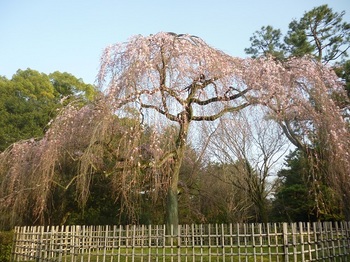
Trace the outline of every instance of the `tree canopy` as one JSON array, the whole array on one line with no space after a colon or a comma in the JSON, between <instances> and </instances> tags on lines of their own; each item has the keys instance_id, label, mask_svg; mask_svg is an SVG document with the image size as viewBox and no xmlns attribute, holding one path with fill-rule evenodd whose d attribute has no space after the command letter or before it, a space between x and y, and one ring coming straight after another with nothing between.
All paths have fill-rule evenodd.
<instances>
[{"instance_id":1,"label":"tree canopy","mask_svg":"<svg viewBox=\"0 0 350 262\"><path fill-rule=\"evenodd\" d=\"M323 6L316 7L305 13L303 17L298 21L294 19L289 25L289 30L284 42L288 45L289 52L294 56L303 56L306 54L311 54L317 59L325 64L331 61L335 61L340 58L345 57L350 47L350 24L342 21L345 11L339 13L335 12L327 5L321 5Z\"/></svg>"},{"instance_id":2,"label":"tree canopy","mask_svg":"<svg viewBox=\"0 0 350 262\"><path fill-rule=\"evenodd\" d=\"M271 55L279 59L283 59L287 57L301 57L306 55L310 55L324 64L331 62L333 63L347 57L347 52L350 47L350 24L343 21L344 11L340 13L335 12L327 5L322 5L304 13L304 14L299 20L295 19L289 24L289 29L284 39L280 29L274 29L272 25L264 26L258 31L256 31L250 39L251 43L251 47L245 49L246 53L255 57Z\"/></svg>"},{"instance_id":3,"label":"tree canopy","mask_svg":"<svg viewBox=\"0 0 350 262\"><path fill-rule=\"evenodd\" d=\"M48 127L48 123L57 115L58 110L71 101L75 99L80 99L84 101L92 100L96 92L96 88L91 85L86 84L69 73L63 73L57 72L47 75L31 69L19 70L13 76L10 81L3 76L0 80L0 108L1 112L0 119L0 151L3 151L7 147L13 143L23 139L37 138L41 138L44 134Z\"/></svg>"}]
</instances>

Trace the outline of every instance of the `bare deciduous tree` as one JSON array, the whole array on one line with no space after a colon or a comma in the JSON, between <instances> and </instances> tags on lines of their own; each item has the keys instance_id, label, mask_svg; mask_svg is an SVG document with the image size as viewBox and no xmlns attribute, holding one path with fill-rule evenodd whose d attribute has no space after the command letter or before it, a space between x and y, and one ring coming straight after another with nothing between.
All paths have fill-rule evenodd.
<instances>
[{"instance_id":1,"label":"bare deciduous tree","mask_svg":"<svg viewBox=\"0 0 350 262\"><path fill-rule=\"evenodd\" d=\"M254 205L256 212L256 220L262 222L268 222L268 216L267 208L268 196L272 193L274 180L273 177L282 163L280 160L285 154L289 144L280 127L271 119L266 119L266 108L259 106L254 106L246 109L235 115L230 115L222 118L217 128L209 147L209 153L213 156L215 160L226 165L229 175L225 179L229 183L238 189L244 191Z\"/></svg>"}]
</instances>

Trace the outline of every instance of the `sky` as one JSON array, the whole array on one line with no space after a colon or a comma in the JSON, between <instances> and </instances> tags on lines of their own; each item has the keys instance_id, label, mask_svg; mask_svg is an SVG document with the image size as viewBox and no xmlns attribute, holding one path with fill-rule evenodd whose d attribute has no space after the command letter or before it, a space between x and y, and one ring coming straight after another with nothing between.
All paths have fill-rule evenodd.
<instances>
[{"instance_id":1,"label":"sky","mask_svg":"<svg viewBox=\"0 0 350 262\"><path fill-rule=\"evenodd\" d=\"M299 20L305 12L323 4L327 4L336 12L345 11L344 21L350 22L350 0L240 0L143 0L5 0L0 0L0 74L10 79L17 70L30 68L47 74L57 71L70 73L87 83L94 84L98 70L101 56L103 49L111 44L127 41L129 37L140 34L145 36L159 32L166 32L187 33L198 36L205 40L208 44L233 56L246 57L244 49L250 47L249 37L263 26L270 25L277 29L281 29L283 34L287 33L289 23L294 19Z\"/></svg>"}]
</instances>

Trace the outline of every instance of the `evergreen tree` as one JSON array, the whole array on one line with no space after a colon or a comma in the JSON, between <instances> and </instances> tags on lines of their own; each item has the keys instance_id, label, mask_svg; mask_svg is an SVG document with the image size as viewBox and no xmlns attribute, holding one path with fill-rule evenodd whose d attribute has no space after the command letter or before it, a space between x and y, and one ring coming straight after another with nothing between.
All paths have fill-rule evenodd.
<instances>
[{"instance_id":1,"label":"evergreen tree","mask_svg":"<svg viewBox=\"0 0 350 262\"><path fill-rule=\"evenodd\" d=\"M334 193L330 187L325 186L325 184L320 181L312 181L312 175L309 166L309 161L303 152L299 150L295 150L286 157L286 167L278 172L279 185L273 201L273 216L276 221L286 221L290 222L303 221L329 221L327 220L335 221L344 219L341 208L340 201L334 197ZM310 188L316 186L319 194L315 197L315 196ZM320 194L324 196L323 198L319 198Z\"/></svg>"},{"instance_id":2,"label":"evergreen tree","mask_svg":"<svg viewBox=\"0 0 350 262\"><path fill-rule=\"evenodd\" d=\"M66 73L55 72L49 75L30 69L18 70L13 76L11 80L1 77L0 82L0 152L4 150L13 143L20 140L41 138L44 134L49 122L56 116L59 108L61 108L69 102L79 98L83 101L91 100L96 93L96 90L94 86L87 84L70 74Z\"/></svg>"}]
</instances>

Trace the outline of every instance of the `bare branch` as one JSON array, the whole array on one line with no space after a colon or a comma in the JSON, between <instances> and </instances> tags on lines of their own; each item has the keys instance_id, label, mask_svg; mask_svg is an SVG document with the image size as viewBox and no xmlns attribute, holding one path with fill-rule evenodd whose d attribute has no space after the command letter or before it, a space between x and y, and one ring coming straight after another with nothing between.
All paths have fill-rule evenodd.
<instances>
[{"instance_id":1,"label":"bare branch","mask_svg":"<svg viewBox=\"0 0 350 262\"><path fill-rule=\"evenodd\" d=\"M202 106L217 102L223 102L235 100L243 96L252 89L248 88L244 89L246 90L241 91L238 93L230 96L226 96L226 93L225 96L218 96L205 100L195 99L191 99L191 102L195 103Z\"/></svg>"},{"instance_id":2,"label":"bare branch","mask_svg":"<svg viewBox=\"0 0 350 262\"><path fill-rule=\"evenodd\" d=\"M237 112L245 108L250 105L249 103L245 103L235 107L227 107L222 110L219 112L213 115L203 116L193 116L191 119L194 121L214 121L218 119L224 115L224 114L232 112Z\"/></svg>"}]
</instances>

